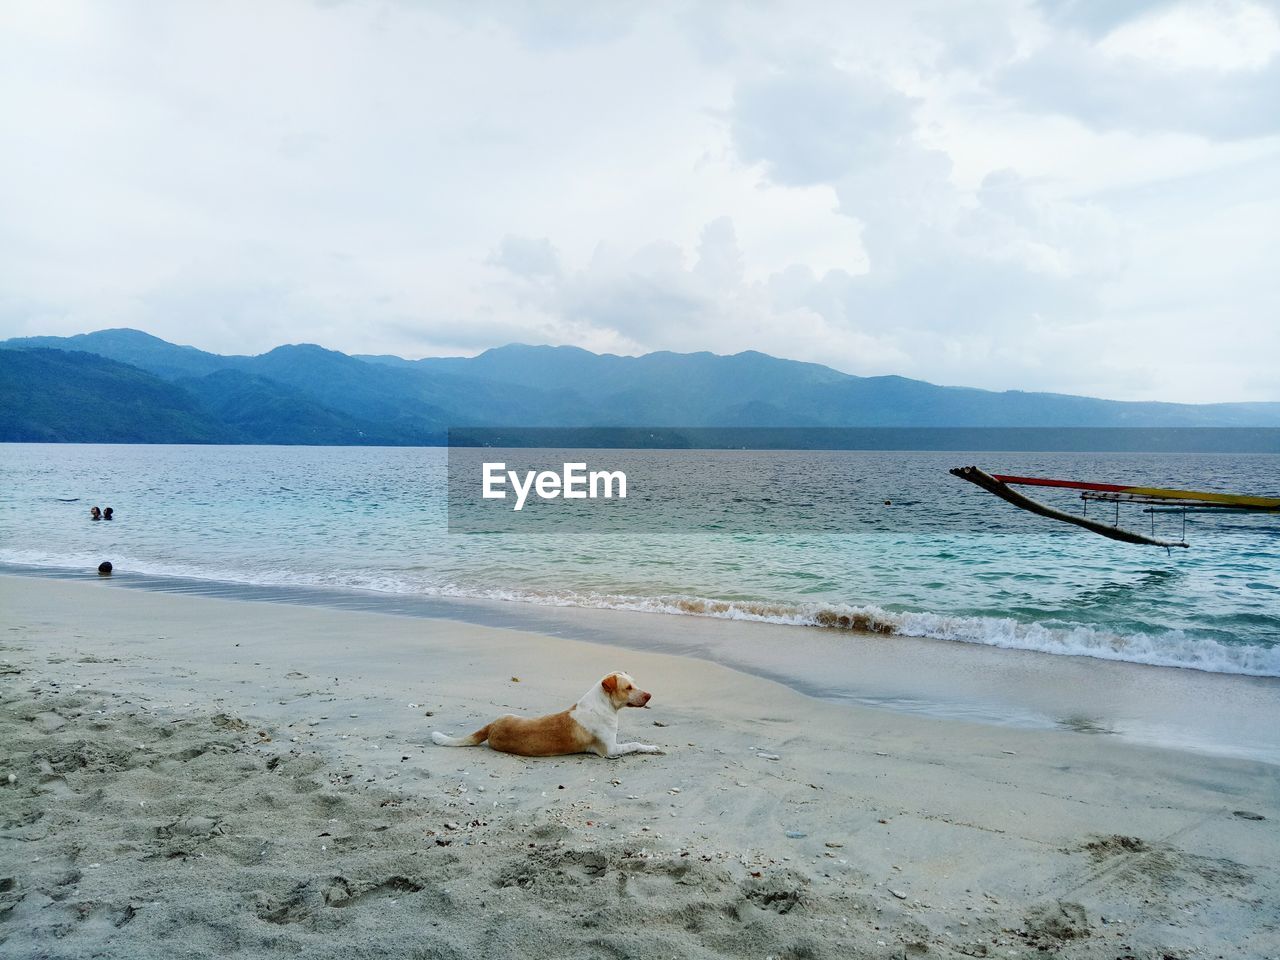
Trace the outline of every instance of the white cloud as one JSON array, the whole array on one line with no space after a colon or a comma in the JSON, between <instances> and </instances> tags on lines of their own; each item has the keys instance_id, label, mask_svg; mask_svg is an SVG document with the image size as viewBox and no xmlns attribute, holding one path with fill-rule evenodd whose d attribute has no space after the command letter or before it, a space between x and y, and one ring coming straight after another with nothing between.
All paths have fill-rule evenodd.
<instances>
[{"instance_id":1,"label":"white cloud","mask_svg":"<svg viewBox=\"0 0 1280 960\"><path fill-rule=\"evenodd\" d=\"M1273 9L1249 2L1104 4L986 0L977 3L598 5L535 0L479 5L370 2L185 5L14 0L0 8L0 210L0 336L132 326L222 352L252 352L303 339L354 352L470 353L504 341L572 343L603 351L760 349L864 373L899 373L952 383L1175 399L1274 399L1276 287L1264 252L1277 247L1280 200L1280 32Z\"/></svg>"},{"instance_id":2,"label":"white cloud","mask_svg":"<svg viewBox=\"0 0 1280 960\"><path fill-rule=\"evenodd\" d=\"M1231 0L1202 0L1180 3L1122 24L1099 43L1099 49L1110 56L1127 57L1175 69L1187 68L1226 71L1257 71L1268 65L1280 51L1280 24L1274 12L1258 4Z\"/></svg>"},{"instance_id":3,"label":"white cloud","mask_svg":"<svg viewBox=\"0 0 1280 960\"><path fill-rule=\"evenodd\" d=\"M1135 19L1123 21L1099 37L1073 30L1048 31L1000 74L1000 88L1029 110L1054 112L1073 117L1098 130L1182 131L1218 139L1240 139L1280 133L1280 116L1275 109L1280 90L1280 25L1272 12L1254 4L1223 1L1161 5Z\"/></svg>"},{"instance_id":4,"label":"white cloud","mask_svg":"<svg viewBox=\"0 0 1280 960\"><path fill-rule=\"evenodd\" d=\"M522 278L555 278L561 274L560 255L548 238L530 238L507 235L489 260L492 265L501 267Z\"/></svg>"}]
</instances>

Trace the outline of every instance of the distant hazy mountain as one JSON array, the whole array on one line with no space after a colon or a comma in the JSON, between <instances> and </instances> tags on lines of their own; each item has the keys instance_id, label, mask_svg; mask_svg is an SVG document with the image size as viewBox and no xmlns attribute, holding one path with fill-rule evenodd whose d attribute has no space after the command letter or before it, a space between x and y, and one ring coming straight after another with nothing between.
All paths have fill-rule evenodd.
<instances>
[{"instance_id":1,"label":"distant hazy mountain","mask_svg":"<svg viewBox=\"0 0 1280 960\"><path fill-rule=\"evenodd\" d=\"M189 392L137 368L88 353L41 349L0 351L0 439L7 441L76 442L172 442L211 443L236 442L235 434L207 415Z\"/></svg>"},{"instance_id":2,"label":"distant hazy mountain","mask_svg":"<svg viewBox=\"0 0 1280 960\"><path fill-rule=\"evenodd\" d=\"M136 367L88 353L36 348L21 350L0 350L0 441L183 443L345 444L414 444L442 442L444 431L425 427L399 429L363 421L320 405L301 392L270 380L233 370L217 371L204 377L169 382Z\"/></svg>"},{"instance_id":3,"label":"distant hazy mountain","mask_svg":"<svg viewBox=\"0 0 1280 960\"><path fill-rule=\"evenodd\" d=\"M105 330L66 337L47 336L18 338L0 342L0 347L27 348L38 347L69 351L82 351L133 365L167 379L173 379L184 376L199 376L230 367L247 358L223 356L206 352L193 347L176 345L141 331L126 328Z\"/></svg>"},{"instance_id":4,"label":"distant hazy mountain","mask_svg":"<svg viewBox=\"0 0 1280 960\"><path fill-rule=\"evenodd\" d=\"M385 356L350 356L313 345L285 345L258 356L223 356L169 343L140 331L121 329L66 337L17 338L0 344L0 439L348 444L417 444L441 442L448 426L862 426L1095 427L1280 426L1280 403L1188 404L1122 402L1054 394L944 387L899 377L855 377L821 365L781 359L750 351L734 355L654 353L639 357L597 355L578 348L514 345L493 349L472 358L432 358L414 361Z\"/></svg>"},{"instance_id":5,"label":"distant hazy mountain","mask_svg":"<svg viewBox=\"0 0 1280 960\"><path fill-rule=\"evenodd\" d=\"M232 369L215 371L205 377L179 379L175 384L191 394L209 418L236 433L238 443L289 444L390 445L439 443L443 435L441 430L428 425L398 427L394 425L364 420L320 404L304 392L274 380Z\"/></svg>"}]
</instances>

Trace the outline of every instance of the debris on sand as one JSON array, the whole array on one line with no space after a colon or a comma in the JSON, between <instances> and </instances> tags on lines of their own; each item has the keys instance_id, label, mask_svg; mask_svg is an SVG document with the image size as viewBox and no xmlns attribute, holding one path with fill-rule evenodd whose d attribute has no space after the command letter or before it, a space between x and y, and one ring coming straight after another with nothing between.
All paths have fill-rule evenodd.
<instances>
[{"instance_id":1,"label":"debris on sand","mask_svg":"<svg viewBox=\"0 0 1280 960\"><path fill-rule=\"evenodd\" d=\"M1049 940L1064 941L1087 937L1091 932L1083 906L1078 903L1056 900L1036 906L1028 911L1024 920L1027 937L1031 940Z\"/></svg>"}]
</instances>

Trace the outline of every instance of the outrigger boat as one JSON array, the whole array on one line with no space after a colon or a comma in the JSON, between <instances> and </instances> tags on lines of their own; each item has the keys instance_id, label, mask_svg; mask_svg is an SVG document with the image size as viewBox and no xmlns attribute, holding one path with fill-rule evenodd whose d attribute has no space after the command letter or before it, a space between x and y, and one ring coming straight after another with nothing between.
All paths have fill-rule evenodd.
<instances>
[{"instance_id":1,"label":"outrigger boat","mask_svg":"<svg viewBox=\"0 0 1280 960\"><path fill-rule=\"evenodd\" d=\"M976 466L952 468L951 474L974 484L1024 510L1053 519L1079 526L1105 537L1123 542L1164 547L1190 547L1185 540L1185 512L1189 510L1236 511L1280 513L1280 498L1063 480L986 473ZM1085 502L1084 515L1078 516L1056 509L1011 488L1024 485L1082 490L1081 497ZM1153 536L1149 536L1119 527L1119 507L1121 503L1147 504L1152 515ZM1160 539L1154 536L1154 513L1159 506L1184 511L1183 538L1177 541ZM1116 523L1112 526L1087 517L1087 507L1090 500L1116 504Z\"/></svg>"}]
</instances>

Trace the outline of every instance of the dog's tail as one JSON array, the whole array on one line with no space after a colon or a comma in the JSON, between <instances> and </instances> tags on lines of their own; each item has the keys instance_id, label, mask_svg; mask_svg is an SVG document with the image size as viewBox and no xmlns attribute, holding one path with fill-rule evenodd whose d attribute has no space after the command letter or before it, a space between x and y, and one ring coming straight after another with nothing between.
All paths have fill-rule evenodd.
<instances>
[{"instance_id":1,"label":"dog's tail","mask_svg":"<svg viewBox=\"0 0 1280 960\"><path fill-rule=\"evenodd\" d=\"M488 737L491 724L486 726L481 729L465 737L453 737L438 731L433 732L431 736L433 741L439 745L455 747L472 746L483 743Z\"/></svg>"}]
</instances>

